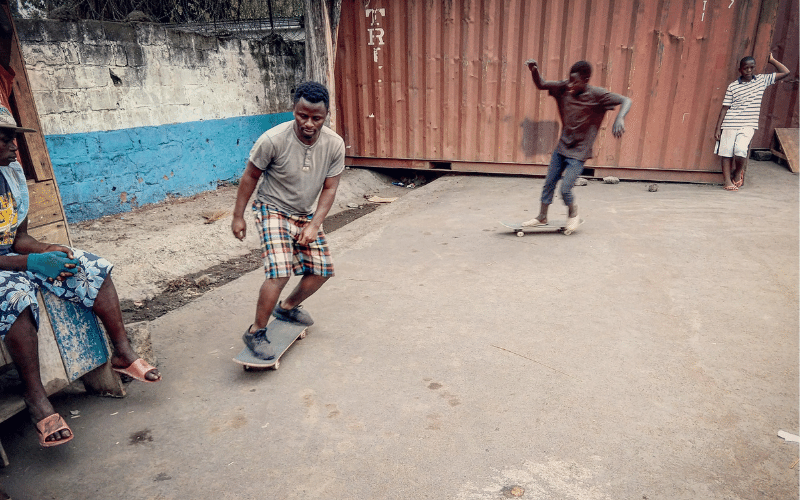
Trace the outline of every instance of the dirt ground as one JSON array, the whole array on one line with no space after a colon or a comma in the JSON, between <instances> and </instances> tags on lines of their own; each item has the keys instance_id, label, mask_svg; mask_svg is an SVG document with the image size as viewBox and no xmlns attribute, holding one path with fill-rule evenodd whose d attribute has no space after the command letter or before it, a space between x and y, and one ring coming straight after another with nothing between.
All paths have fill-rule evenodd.
<instances>
[{"instance_id":1,"label":"dirt ground","mask_svg":"<svg viewBox=\"0 0 800 500\"><path fill-rule=\"evenodd\" d=\"M139 208L133 211L70 225L73 246L101 255L116 265L113 274L126 323L154 319L192 300L201 294L223 285L261 266L259 241L255 227L250 225L245 241L236 240L230 232L231 214L236 195L237 185L223 185L216 190L185 198L173 199ZM383 205L366 200L372 196L386 199L399 198L413 189L406 187L409 183L418 188L428 182L421 175L409 174L392 176L369 170L348 168L341 179L335 203L323 227L329 233Z\"/></svg>"}]
</instances>

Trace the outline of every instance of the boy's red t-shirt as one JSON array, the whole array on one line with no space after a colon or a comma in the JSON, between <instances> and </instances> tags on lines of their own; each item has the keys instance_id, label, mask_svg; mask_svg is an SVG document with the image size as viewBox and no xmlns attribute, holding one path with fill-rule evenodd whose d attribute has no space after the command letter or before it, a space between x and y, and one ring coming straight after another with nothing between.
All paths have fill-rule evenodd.
<instances>
[{"instance_id":1,"label":"boy's red t-shirt","mask_svg":"<svg viewBox=\"0 0 800 500\"><path fill-rule=\"evenodd\" d=\"M592 148L598 132L607 111L611 110L622 103L622 97L603 88L588 85L585 91L576 96L567 91L567 80L558 81L558 86L549 90L549 94L556 99L562 124L562 130L556 152L566 157L584 161L592 157Z\"/></svg>"}]
</instances>

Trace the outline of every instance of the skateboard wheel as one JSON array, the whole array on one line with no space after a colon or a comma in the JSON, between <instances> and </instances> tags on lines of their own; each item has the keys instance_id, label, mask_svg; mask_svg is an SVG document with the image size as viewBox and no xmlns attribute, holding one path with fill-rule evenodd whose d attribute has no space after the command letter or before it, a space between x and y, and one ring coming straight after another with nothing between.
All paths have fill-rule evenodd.
<instances>
[{"instance_id":1,"label":"skateboard wheel","mask_svg":"<svg viewBox=\"0 0 800 500\"><path fill-rule=\"evenodd\" d=\"M300 334L299 337L299 339L303 339L305 338L307 334L307 330L303 330Z\"/></svg>"},{"instance_id":2,"label":"skateboard wheel","mask_svg":"<svg viewBox=\"0 0 800 500\"><path fill-rule=\"evenodd\" d=\"M251 367L247 365L243 365L243 370L247 372L252 371L252 369Z\"/></svg>"},{"instance_id":3,"label":"skateboard wheel","mask_svg":"<svg viewBox=\"0 0 800 500\"><path fill-rule=\"evenodd\" d=\"M518 237L523 237L525 233L523 232L525 231L519 231L516 233Z\"/></svg>"},{"instance_id":4,"label":"skateboard wheel","mask_svg":"<svg viewBox=\"0 0 800 500\"><path fill-rule=\"evenodd\" d=\"M278 370L278 369L280 365L280 361L278 360L277 359L275 363L271 368L274 370Z\"/></svg>"}]
</instances>

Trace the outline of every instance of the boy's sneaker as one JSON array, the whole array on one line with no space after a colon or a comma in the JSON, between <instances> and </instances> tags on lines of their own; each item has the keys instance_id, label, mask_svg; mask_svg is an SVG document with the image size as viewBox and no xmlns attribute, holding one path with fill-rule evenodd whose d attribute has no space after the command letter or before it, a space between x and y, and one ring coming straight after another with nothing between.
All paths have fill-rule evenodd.
<instances>
[{"instance_id":1,"label":"boy's sneaker","mask_svg":"<svg viewBox=\"0 0 800 500\"><path fill-rule=\"evenodd\" d=\"M274 351L266 335L267 329L266 327L258 330L251 334L249 326L248 328L242 337L244 343L253 353L257 357L264 360L272 360L275 356Z\"/></svg>"},{"instance_id":2,"label":"boy's sneaker","mask_svg":"<svg viewBox=\"0 0 800 500\"><path fill-rule=\"evenodd\" d=\"M272 313L273 316L286 321L298 323L309 326L313 325L314 322L309 313L303 310L301 304L291 309L286 309L282 308L280 302L275 307Z\"/></svg>"},{"instance_id":3,"label":"boy's sneaker","mask_svg":"<svg viewBox=\"0 0 800 500\"><path fill-rule=\"evenodd\" d=\"M546 222L542 222L537 218L535 218L528 221L523 222L521 225L524 227L532 227L548 225Z\"/></svg>"},{"instance_id":4,"label":"boy's sneaker","mask_svg":"<svg viewBox=\"0 0 800 500\"><path fill-rule=\"evenodd\" d=\"M576 230L580 224L580 218L577 212L577 207L575 207L575 216L567 219L565 228L564 232L567 236Z\"/></svg>"}]
</instances>

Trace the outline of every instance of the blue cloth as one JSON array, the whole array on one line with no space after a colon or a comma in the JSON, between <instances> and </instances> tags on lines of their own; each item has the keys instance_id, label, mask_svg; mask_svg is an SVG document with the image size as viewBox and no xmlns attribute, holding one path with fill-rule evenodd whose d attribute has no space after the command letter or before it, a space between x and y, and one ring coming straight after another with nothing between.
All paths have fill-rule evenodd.
<instances>
[{"instance_id":1,"label":"blue cloth","mask_svg":"<svg viewBox=\"0 0 800 500\"><path fill-rule=\"evenodd\" d=\"M572 189L577 179L583 171L584 161L566 157L554 150L542 191L541 199L541 203L546 204L552 204L554 192L558 181L563 176L560 192L563 200L566 205L572 205L574 202L574 197L572 193Z\"/></svg>"},{"instance_id":2,"label":"blue cloth","mask_svg":"<svg viewBox=\"0 0 800 500\"><path fill-rule=\"evenodd\" d=\"M45 276L29 271L0 271L0 336L4 337L17 318L26 308L30 307L37 330L39 323L39 310L36 295L40 288L46 289L61 299L71 301L88 309L92 308L100 288L114 266L106 260L90 253L79 250L73 249L73 255L80 263L76 274L63 281L49 281Z\"/></svg>"}]
</instances>

